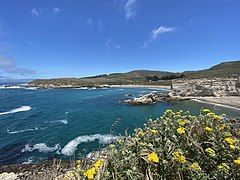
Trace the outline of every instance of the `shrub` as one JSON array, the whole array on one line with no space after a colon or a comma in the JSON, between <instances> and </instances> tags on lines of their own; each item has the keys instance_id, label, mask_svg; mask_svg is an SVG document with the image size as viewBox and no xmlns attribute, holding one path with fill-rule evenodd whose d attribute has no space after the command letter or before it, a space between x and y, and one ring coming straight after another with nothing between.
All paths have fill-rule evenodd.
<instances>
[{"instance_id":1,"label":"shrub","mask_svg":"<svg viewBox=\"0 0 240 180\"><path fill-rule=\"evenodd\" d=\"M207 109L202 109L199 116L193 116L188 112L167 110L159 119L154 120L150 120L145 124L144 128L137 128L133 134L120 139L103 150L97 161L86 165L86 163L78 166L77 176L82 178L91 179L150 179L174 179L239 179L240 175L240 148L239 144L240 130L240 124L235 118L228 119L225 114L218 115Z\"/></svg>"}]
</instances>

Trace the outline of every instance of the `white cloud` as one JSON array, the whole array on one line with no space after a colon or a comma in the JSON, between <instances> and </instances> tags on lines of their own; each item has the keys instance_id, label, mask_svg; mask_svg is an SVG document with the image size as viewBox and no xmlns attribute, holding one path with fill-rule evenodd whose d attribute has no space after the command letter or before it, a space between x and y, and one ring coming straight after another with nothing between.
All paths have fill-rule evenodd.
<instances>
[{"instance_id":1,"label":"white cloud","mask_svg":"<svg viewBox=\"0 0 240 180\"><path fill-rule=\"evenodd\" d=\"M109 51L113 49L120 49L121 48L121 44L119 44L115 42L111 39L108 39L105 45L107 49L107 51Z\"/></svg>"},{"instance_id":2,"label":"white cloud","mask_svg":"<svg viewBox=\"0 0 240 180\"><path fill-rule=\"evenodd\" d=\"M39 10L38 10L34 8L29 12L34 16L37 16L37 18L40 14Z\"/></svg>"},{"instance_id":3,"label":"white cloud","mask_svg":"<svg viewBox=\"0 0 240 180\"><path fill-rule=\"evenodd\" d=\"M123 9L125 13L125 16L126 20L132 19L133 18L137 15L136 8L136 0L127 0L125 4L124 3L124 7Z\"/></svg>"},{"instance_id":4,"label":"white cloud","mask_svg":"<svg viewBox=\"0 0 240 180\"><path fill-rule=\"evenodd\" d=\"M102 21L100 20L94 20L91 18L90 18L86 20L86 22L89 26L93 26L96 27L97 26L100 31L102 31L106 29L106 28Z\"/></svg>"},{"instance_id":5,"label":"white cloud","mask_svg":"<svg viewBox=\"0 0 240 180\"><path fill-rule=\"evenodd\" d=\"M0 69L9 74L15 74L26 75L35 74L36 72L30 69L26 68L19 67L15 64L14 64L10 58L0 55Z\"/></svg>"},{"instance_id":6,"label":"white cloud","mask_svg":"<svg viewBox=\"0 0 240 180\"><path fill-rule=\"evenodd\" d=\"M161 36L162 35L166 33L170 33L175 31L176 29L176 27L171 27L161 26L157 28L156 28L152 30L151 30L150 34L150 38L144 42L143 46L142 47L142 48L146 48L150 43L155 41L159 39Z\"/></svg>"},{"instance_id":7,"label":"white cloud","mask_svg":"<svg viewBox=\"0 0 240 180\"><path fill-rule=\"evenodd\" d=\"M55 7L53 10L54 13L59 13L61 10L59 8Z\"/></svg>"},{"instance_id":8,"label":"white cloud","mask_svg":"<svg viewBox=\"0 0 240 180\"><path fill-rule=\"evenodd\" d=\"M155 41L163 34L167 33L174 32L176 28L175 27L171 27L159 26L161 27L152 30L151 33L151 37L153 41Z\"/></svg>"}]
</instances>

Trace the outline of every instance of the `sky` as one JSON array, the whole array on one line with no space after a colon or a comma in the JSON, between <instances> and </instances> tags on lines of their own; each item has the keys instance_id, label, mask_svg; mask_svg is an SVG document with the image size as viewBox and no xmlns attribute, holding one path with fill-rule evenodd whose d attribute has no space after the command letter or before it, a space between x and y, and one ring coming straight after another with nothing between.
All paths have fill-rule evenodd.
<instances>
[{"instance_id":1,"label":"sky","mask_svg":"<svg viewBox=\"0 0 240 180\"><path fill-rule=\"evenodd\" d=\"M208 68L223 61L240 60L240 0L234 0L119 0L0 0L0 78L17 78L21 79L34 78L81 77L118 72L126 72L141 69L179 72L187 70L196 70Z\"/></svg>"}]
</instances>

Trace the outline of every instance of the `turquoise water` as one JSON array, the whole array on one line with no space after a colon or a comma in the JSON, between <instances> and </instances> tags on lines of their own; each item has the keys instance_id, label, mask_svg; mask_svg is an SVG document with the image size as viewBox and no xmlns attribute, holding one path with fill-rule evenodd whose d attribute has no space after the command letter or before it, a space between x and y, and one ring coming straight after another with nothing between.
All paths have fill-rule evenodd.
<instances>
[{"instance_id":1,"label":"turquoise water","mask_svg":"<svg viewBox=\"0 0 240 180\"><path fill-rule=\"evenodd\" d=\"M202 107L208 107L219 113L226 113L235 116L239 115L239 112L189 101L179 102L170 104L166 102L144 106L129 106L123 104L123 100L127 98L125 94L133 94L135 97L142 93L146 93L160 90L144 88L131 88L91 89L32 89L15 86L8 88L0 85L0 121L1 125L0 130L0 164L11 164L35 162L50 159L54 157L68 159L70 155L77 154L85 155L90 152L97 149L107 143L115 140L126 132L132 133L134 127L142 126L148 118L157 118L168 108L175 110L179 109L188 110L197 115Z\"/></svg>"}]
</instances>

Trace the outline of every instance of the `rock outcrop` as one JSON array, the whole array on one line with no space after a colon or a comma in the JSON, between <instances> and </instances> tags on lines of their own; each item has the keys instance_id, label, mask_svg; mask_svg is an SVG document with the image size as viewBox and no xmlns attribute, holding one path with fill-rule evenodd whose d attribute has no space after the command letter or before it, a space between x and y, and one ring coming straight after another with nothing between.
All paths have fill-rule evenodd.
<instances>
[{"instance_id":1,"label":"rock outcrop","mask_svg":"<svg viewBox=\"0 0 240 180\"><path fill-rule=\"evenodd\" d=\"M124 100L125 105L126 104L135 105L142 105L153 104L157 102L161 102L167 98L167 94L161 93L148 93L150 94L145 94L140 97L131 99Z\"/></svg>"},{"instance_id":2,"label":"rock outcrop","mask_svg":"<svg viewBox=\"0 0 240 180\"><path fill-rule=\"evenodd\" d=\"M193 96L197 97L202 96L220 97L225 96L240 96L240 87L238 86L239 80L238 78L214 78L210 79L206 78L203 78L199 79L189 79L173 80L172 83L174 94L183 97L189 96Z\"/></svg>"}]
</instances>

